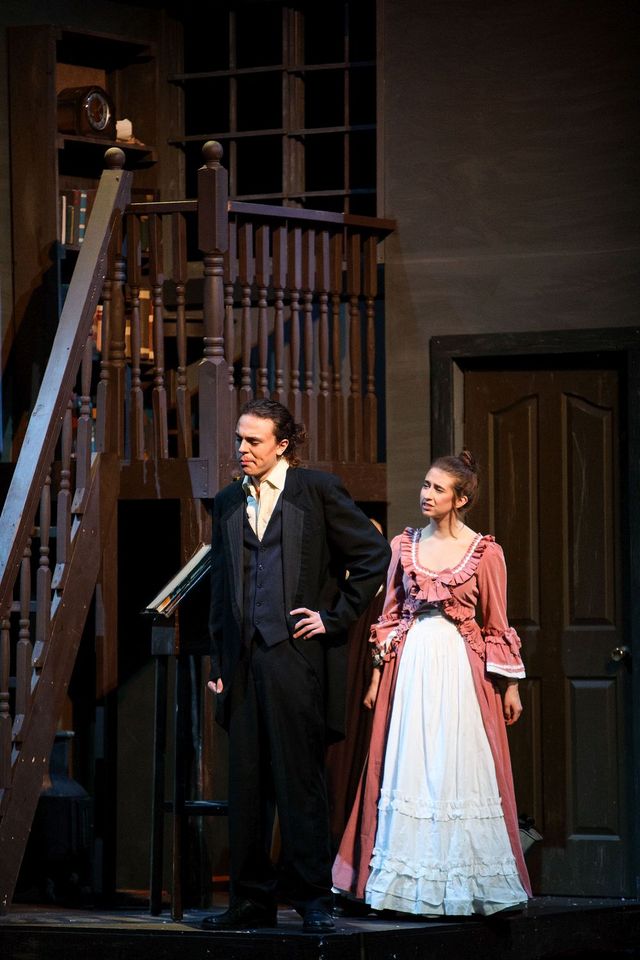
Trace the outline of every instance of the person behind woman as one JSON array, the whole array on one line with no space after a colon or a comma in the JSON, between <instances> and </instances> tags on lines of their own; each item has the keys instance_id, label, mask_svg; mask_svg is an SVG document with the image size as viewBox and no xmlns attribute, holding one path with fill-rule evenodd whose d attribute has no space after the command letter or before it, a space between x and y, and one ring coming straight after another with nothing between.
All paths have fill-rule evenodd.
<instances>
[{"instance_id":1,"label":"person behind woman","mask_svg":"<svg viewBox=\"0 0 640 960\"><path fill-rule=\"evenodd\" d=\"M420 490L420 508L427 522L423 528L408 528L393 540L384 611L370 632L375 669L364 703L375 710L369 756L333 869L334 890L366 901L372 908L418 915L486 915L523 906L531 891L520 843L506 728L517 721L522 711L517 681L525 675L518 636L506 617L506 570L503 552L492 536L484 536L467 526L463 517L477 499L478 475L474 457L465 449L459 456L438 458L430 467ZM483 626L474 619L478 608Z\"/></svg>"}]
</instances>

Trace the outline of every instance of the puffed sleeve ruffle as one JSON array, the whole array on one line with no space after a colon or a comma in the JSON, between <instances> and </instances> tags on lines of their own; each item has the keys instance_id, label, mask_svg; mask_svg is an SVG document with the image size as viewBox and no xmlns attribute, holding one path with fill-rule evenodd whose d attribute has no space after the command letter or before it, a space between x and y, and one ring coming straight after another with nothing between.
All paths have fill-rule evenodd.
<instances>
[{"instance_id":1,"label":"puffed sleeve ruffle","mask_svg":"<svg viewBox=\"0 0 640 960\"><path fill-rule=\"evenodd\" d=\"M372 653L374 665L379 665L394 658L400 637L402 626L402 611L405 595L401 557L401 535L391 540L391 547L392 553L388 571L384 606L380 617L371 627L369 642L372 646Z\"/></svg>"},{"instance_id":2,"label":"puffed sleeve ruffle","mask_svg":"<svg viewBox=\"0 0 640 960\"><path fill-rule=\"evenodd\" d=\"M515 680L524 678L526 674L520 652L521 642L516 630L508 624L506 609L507 583L506 566L502 549L497 543L491 542L486 548L477 569L477 576L479 599L483 622L482 633L485 642L486 668L487 672Z\"/></svg>"}]
</instances>

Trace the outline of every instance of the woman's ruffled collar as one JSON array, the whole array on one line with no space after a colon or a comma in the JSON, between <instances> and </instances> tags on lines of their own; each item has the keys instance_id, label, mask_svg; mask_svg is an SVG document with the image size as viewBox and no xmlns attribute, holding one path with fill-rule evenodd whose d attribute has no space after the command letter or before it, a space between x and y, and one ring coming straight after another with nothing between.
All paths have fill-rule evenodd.
<instances>
[{"instance_id":1,"label":"woman's ruffled collar","mask_svg":"<svg viewBox=\"0 0 640 960\"><path fill-rule=\"evenodd\" d=\"M464 583L472 577L488 544L495 541L494 536L477 534L463 558L455 567L437 571L431 571L419 564L417 557L418 544L421 536L421 528L408 528L404 530L401 540L401 554L403 570L411 577L417 589L414 593L415 599L432 603L445 601L451 598L450 587Z\"/></svg>"}]
</instances>

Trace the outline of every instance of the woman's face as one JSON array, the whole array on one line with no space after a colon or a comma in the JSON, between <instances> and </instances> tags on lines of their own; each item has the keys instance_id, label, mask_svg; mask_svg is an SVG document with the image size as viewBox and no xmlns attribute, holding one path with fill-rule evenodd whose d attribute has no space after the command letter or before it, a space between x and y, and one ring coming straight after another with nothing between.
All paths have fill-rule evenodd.
<instances>
[{"instance_id":1,"label":"woman's face","mask_svg":"<svg viewBox=\"0 0 640 960\"><path fill-rule=\"evenodd\" d=\"M439 521L446 518L453 512L454 508L459 509L467 502L467 497L456 498L454 491L454 481L451 475L436 467L431 467L428 472L422 485L420 493L420 507L423 515L428 518Z\"/></svg>"}]
</instances>

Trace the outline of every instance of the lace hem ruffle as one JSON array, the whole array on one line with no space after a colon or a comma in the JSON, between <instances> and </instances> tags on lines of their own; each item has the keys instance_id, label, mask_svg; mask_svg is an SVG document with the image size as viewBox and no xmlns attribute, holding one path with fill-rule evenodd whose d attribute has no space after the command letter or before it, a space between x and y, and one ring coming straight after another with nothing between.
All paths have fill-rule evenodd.
<instances>
[{"instance_id":1,"label":"lace hem ruffle","mask_svg":"<svg viewBox=\"0 0 640 960\"><path fill-rule=\"evenodd\" d=\"M441 821L502 818L503 814L501 799L496 797L481 800L473 799L468 799L461 801L437 801L428 799L424 797L410 797L398 795L397 791L389 792L382 789L378 805L379 811L383 814L388 810L393 810L404 815L415 819Z\"/></svg>"},{"instance_id":2,"label":"lace hem ruffle","mask_svg":"<svg viewBox=\"0 0 640 960\"><path fill-rule=\"evenodd\" d=\"M372 876L375 871L406 879L443 883L453 880L472 882L482 879L501 877L518 877L513 856L492 860L471 859L445 862L408 860L397 856L392 856L387 849L374 847L371 863Z\"/></svg>"},{"instance_id":3,"label":"lace hem ruffle","mask_svg":"<svg viewBox=\"0 0 640 960\"><path fill-rule=\"evenodd\" d=\"M375 910L389 909L411 914L462 915L487 914L526 903L527 897L519 878L513 857L491 860L474 859L442 862L434 861L407 861L397 857L391 857L385 849L375 848L373 854L370 876L366 886L365 899Z\"/></svg>"},{"instance_id":4,"label":"lace hem ruffle","mask_svg":"<svg viewBox=\"0 0 640 960\"><path fill-rule=\"evenodd\" d=\"M487 916L502 910L526 904L527 897L516 874L504 876L481 878L452 878L442 881L421 880L417 883L381 870L371 874L365 895L366 902L376 910L392 910L414 915L448 915L467 916L478 914Z\"/></svg>"}]
</instances>

